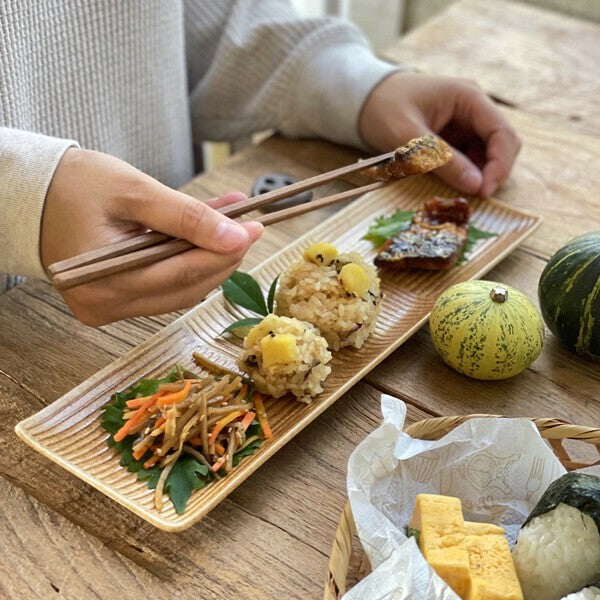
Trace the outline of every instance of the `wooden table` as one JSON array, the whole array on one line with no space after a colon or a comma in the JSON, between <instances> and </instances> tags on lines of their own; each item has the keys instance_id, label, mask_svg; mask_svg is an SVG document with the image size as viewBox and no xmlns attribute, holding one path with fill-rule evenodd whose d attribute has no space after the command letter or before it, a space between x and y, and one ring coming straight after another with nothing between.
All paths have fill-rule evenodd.
<instances>
[{"instance_id":1,"label":"wooden table","mask_svg":"<svg viewBox=\"0 0 600 600\"><path fill-rule=\"evenodd\" d=\"M287 598L320 597L334 531L345 502L346 461L354 447L380 423L379 393L390 392L407 402L411 421L436 415L477 413L562 417L584 425L600 425L600 366L567 353L549 334L542 355L527 372L511 380L493 383L470 380L448 369L436 355L425 327L264 465L198 525L179 535L160 532L23 445L13 433L15 423L45 406L171 321L176 315L134 319L94 330L77 324L59 297L47 284L31 281L0 297L0 428L2 439L0 510L3 527L0 536L0 596L10 598ZM535 300L538 279L547 258L574 235L600 228L600 84L593 58L599 54L600 26L512 3L465 0L401 40L384 54L389 59L413 64L425 71L472 77L504 105L503 109L525 143L510 181L497 196L508 203L543 214L546 222L488 276L514 285ZM228 163L192 181L184 190L202 199L233 189L247 190L256 176L270 170L286 171L301 179L357 159L355 151L316 141L290 141L274 138L234 156ZM321 220L327 211L269 229L248 258L245 268L258 263L309 226ZM321 194L350 188L352 180L328 185Z\"/></svg>"}]
</instances>

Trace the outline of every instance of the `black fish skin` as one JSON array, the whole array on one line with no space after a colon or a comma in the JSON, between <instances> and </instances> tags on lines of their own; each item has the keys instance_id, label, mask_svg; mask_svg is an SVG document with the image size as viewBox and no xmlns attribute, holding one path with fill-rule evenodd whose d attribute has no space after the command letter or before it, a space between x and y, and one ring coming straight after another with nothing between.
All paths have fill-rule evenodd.
<instances>
[{"instance_id":1,"label":"black fish skin","mask_svg":"<svg viewBox=\"0 0 600 600\"><path fill-rule=\"evenodd\" d=\"M552 482L525 521L522 528L526 526L532 519L555 509L560 502L567 504L590 516L594 521L600 534L600 477L592 475L572 472L564 475Z\"/></svg>"},{"instance_id":2,"label":"black fish skin","mask_svg":"<svg viewBox=\"0 0 600 600\"><path fill-rule=\"evenodd\" d=\"M388 247L377 256L377 261L394 261L407 256L419 258L438 258L446 260L458 251L461 246L461 241L454 232L446 231L439 231L428 229L411 230L409 229L398 234L394 237Z\"/></svg>"}]
</instances>

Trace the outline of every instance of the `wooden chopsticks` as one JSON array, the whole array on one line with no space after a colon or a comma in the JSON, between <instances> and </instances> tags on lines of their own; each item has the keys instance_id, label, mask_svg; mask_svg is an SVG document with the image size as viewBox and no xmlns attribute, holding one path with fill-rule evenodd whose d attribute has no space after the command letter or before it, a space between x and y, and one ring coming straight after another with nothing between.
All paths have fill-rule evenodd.
<instances>
[{"instance_id":1,"label":"wooden chopsticks","mask_svg":"<svg viewBox=\"0 0 600 600\"><path fill-rule=\"evenodd\" d=\"M113 274L156 262L195 247L192 243L157 232L150 232L82 254L50 265L48 272L55 287L61 291ZM231 218L235 218L273 202L290 197L338 178L364 169L394 157L394 152L390 152L327 172L220 209L221 213ZM383 186L387 182L376 182L371 184L300 205L253 218L266 226L345 200L356 197Z\"/></svg>"}]
</instances>

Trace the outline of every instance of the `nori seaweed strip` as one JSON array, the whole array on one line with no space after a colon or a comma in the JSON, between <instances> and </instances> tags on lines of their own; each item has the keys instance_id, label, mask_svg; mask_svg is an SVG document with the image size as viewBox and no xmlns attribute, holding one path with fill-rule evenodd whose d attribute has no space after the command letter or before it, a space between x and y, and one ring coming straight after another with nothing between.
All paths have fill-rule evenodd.
<instances>
[{"instance_id":1,"label":"nori seaweed strip","mask_svg":"<svg viewBox=\"0 0 600 600\"><path fill-rule=\"evenodd\" d=\"M587 584L575 591L567 594L560 599L563 600L569 596L573 595L574 594L578 594L583 591L586 590L594 588L600 590L600 580L597 580L597 581L590 583Z\"/></svg>"},{"instance_id":2,"label":"nori seaweed strip","mask_svg":"<svg viewBox=\"0 0 600 600\"><path fill-rule=\"evenodd\" d=\"M579 592L594 587L600 590L600 580L595 580L597 581L588 584L584 586L579 590L576 591Z\"/></svg>"},{"instance_id":3,"label":"nori seaweed strip","mask_svg":"<svg viewBox=\"0 0 600 600\"><path fill-rule=\"evenodd\" d=\"M592 475L572 472L564 475L552 482L525 521L522 527L526 526L532 519L555 509L560 502L567 504L590 516L594 521L600 534L600 477Z\"/></svg>"}]
</instances>

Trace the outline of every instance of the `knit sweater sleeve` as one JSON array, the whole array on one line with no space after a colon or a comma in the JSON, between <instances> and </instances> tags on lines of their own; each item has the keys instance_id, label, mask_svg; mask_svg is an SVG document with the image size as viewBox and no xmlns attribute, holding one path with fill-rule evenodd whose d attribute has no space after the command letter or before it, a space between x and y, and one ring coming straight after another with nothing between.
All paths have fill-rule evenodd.
<instances>
[{"instance_id":1,"label":"knit sweater sleeve","mask_svg":"<svg viewBox=\"0 0 600 600\"><path fill-rule=\"evenodd\" d=\"M378 82L400 68L375 58L361 33L347 21L335 18L300 18L286 0L235 0L218 2L197 0L187 0L185 7L188 77L191 90L191 112L194 136L197 141L232 139L257 131L273 128L290 137L322 137L340 143L365 148L358 129L360 111L369 93Z\"/></svg>"},{"instance_id":2,"label":"knit sweater sleeve","mask_svg":"<svg viewBox=\"0 0 600 600\"><path fill-rule=\"evenodd\" d=\"M78 145L74 141L48 137L43 135L15 129L0 127L0 272L33 276L45 279L46 275L40 259L39 244L41 220L46 193L58 163L64 153L69 147Z\"/></svg>"}]
</instances>

